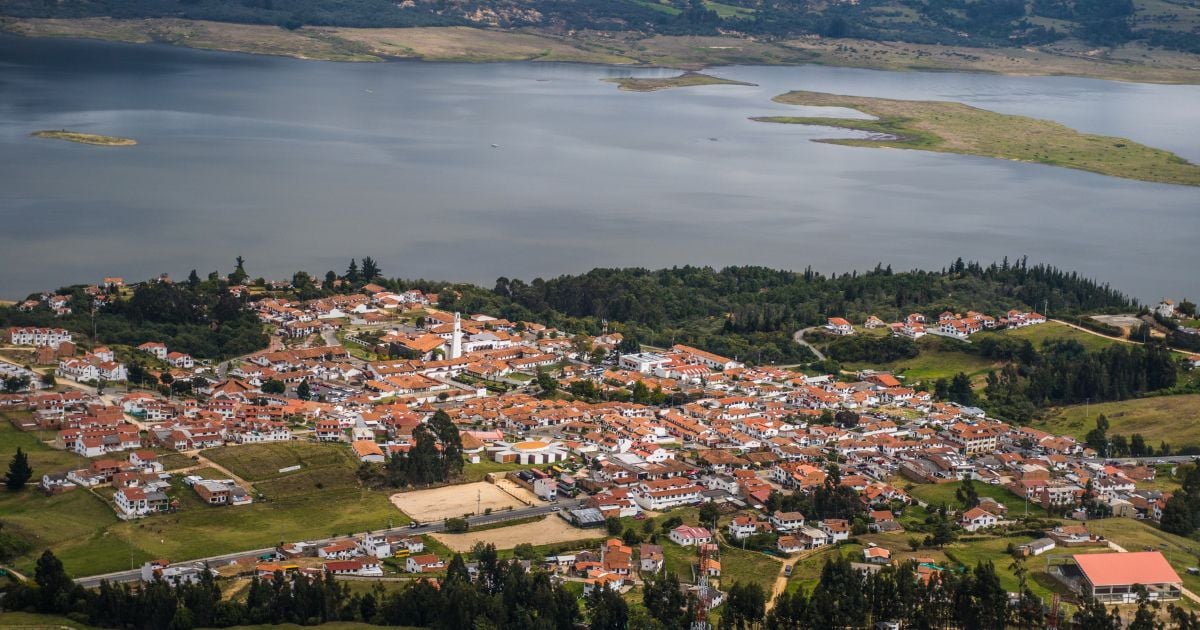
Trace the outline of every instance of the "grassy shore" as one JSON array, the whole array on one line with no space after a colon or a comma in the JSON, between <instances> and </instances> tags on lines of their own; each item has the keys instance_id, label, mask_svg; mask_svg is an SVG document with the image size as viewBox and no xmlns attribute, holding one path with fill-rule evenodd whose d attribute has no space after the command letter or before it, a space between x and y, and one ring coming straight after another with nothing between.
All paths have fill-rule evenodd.
<instances>
[{"instance_id":1,"label":"grassy shore","mask_svg":"<svg viewBox=\"0 0 1200 630\"><path fill-rule=\"evenodd\" d=\"M139 43L158 42L197 48L337 61L377 61L387 58L409 58L436 61L482 62L528 60L647 65L694 70L716 65L745 64L815 64L893 70L961 71L1024 75L1065 75L1150 83L1200 83L1200 55L1149 49L1137 44L1099 50L1068 40L1044 47L988 49L843 39L801 38L788 41L768 41L736 36L674 36L619 32L579 31L568 37L532 29L508 30L455 27L388 28L375 29L311 27L289 30L267 25L237 24L167 18L136 20L101 18L59 19L24 19L0 18L0 29L27 36L90 38ZM749 17L750 11L729 6ZM646 0L648 5L671 8Z\"/></svg>"},{"instance_id":2,"label":"grassy shore","mask_svg":"<svg viewBox=\"0 0 1200 630\"><path fill-rule=\"evenodd\" d=\"M607 78L602 81L617 84L619 89L624 91L651 92L668 89L708 85L728 85L751 86L756 84L726 79L696 72L688 72L674 77L656 78L637 78L631 77Z\"/></svg>"},{"instance_id":3,"label":"grassy shore","mask_svg":"<svg viewBox=\"0 0 1200 630\"><path fill-rule=\"evenodd\" d=\"M61 130L42 130L31 133L31 135L38 138L55 139L85 144L104 146L133 146L138 143L134 139Z\"/></svg>"},{"instance_id":4,"label":"grassy shore","mask_svg":"<svg viewBox=\"0 0 1200 630\"><path fill-rule=\"evenodd\" d=\"M958 103L941 101L911 101L795 91L774 98L777 102L801 106L841 107L857 110L874 117L870 120L797 116L757 117L756 121L834 127L868 132L875 135L865 139L829 139L822 142L851 146L900 148L973 155L1058 166L1135 180L1196 186L1200 184L1200 167L1170 152L1150 147L1122 138L1081 133L1055 122L998 113Z\"/></svg>"}]
</instances>

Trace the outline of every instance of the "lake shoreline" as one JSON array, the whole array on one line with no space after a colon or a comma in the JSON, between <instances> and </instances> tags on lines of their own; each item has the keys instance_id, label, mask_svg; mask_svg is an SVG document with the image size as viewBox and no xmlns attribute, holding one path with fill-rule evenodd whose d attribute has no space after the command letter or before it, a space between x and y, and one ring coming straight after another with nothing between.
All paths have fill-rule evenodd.
<instances>
[{"instance_id":1,"label":"lake shoreline","mask_svg":"<svg viewBox=\"0 0 1200 630\"><path fill-rule=\"evenodd\" d=\"M1132 83L1200 85L1200 55L1156 51L1157 66L1144 64L1144 49L1129 47L1109 51L1100 59L1092 51L1065 47L981 49L858 40L823 40L811 37L771 43L740 37L602 35L585 33L569 38L531 29L511 30L453 27L378 28L305 27L291 31L272 26L161 18L126 20L108 18L24 19L0 17L0 31L22 36L91 39L129 43L159 43L200 49L321 61L372 62L399 60L474 63L525 61L583 63L646 68L669 68L690 71L733 65L819 65L892 71L985 73L1009 76L1070 76Z\"/></svg>"}]
</instances>

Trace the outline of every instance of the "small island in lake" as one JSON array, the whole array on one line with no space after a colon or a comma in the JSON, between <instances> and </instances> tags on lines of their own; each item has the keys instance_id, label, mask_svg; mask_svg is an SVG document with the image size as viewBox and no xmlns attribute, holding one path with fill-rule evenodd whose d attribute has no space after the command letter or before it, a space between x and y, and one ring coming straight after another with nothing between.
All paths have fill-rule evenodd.
<instances>
[{"instance_id":1,"label":"small island in lake","mask_svg":"<svg viewBox=\"0 0 1200 630\"><path fill-rule=\"evenodd\" d=\"M617 84L620 90L643 92L650 92L667 89L707 85L729 85L752 86L756 84L726 79L695 72L688 72L674 77L658 78L636 78L632 77L610 78L603 79L604 81Z\"/></svg>"},{"instance_id":2,"label":"small island in lake","mask_svg":"<svg viewBox=\"0 0 1200 630\"><path fill-rule=\"evenodd\" d=\"M1002 114L954 102L936 101L913 101L840 95L802 91L794 91L773 98L777 102L801 106L838 107L857 110L875 118L869 119L776 116L751 118L755 121L833 127L870 132L876 136L868 138L824 139L819 141L839 145L899 148L974 155L1060 166L1142 181L1200 186L1200 167L1171 152L1151 147L1123 138L1082 133L1055 122L1022 116Z\"/></svg>"},{"instance_id":3,"label":"small island in lake","mask_svg":"<svg viewBox=\"0 0 1200 630\"><path fill-rule=\"evenodd\" d=\"M63 130L41 130L32 133L33 137L56 139L85 144L104 146L133 146L138 143L135 139L101 135Z\"/></svg>"}]
</instances>

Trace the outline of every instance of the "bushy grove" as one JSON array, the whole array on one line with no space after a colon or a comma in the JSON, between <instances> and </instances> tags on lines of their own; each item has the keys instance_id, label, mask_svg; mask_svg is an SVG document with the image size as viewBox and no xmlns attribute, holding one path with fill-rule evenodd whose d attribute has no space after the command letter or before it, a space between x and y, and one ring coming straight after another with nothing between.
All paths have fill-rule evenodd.
<instances>
[{"instance_id":1,"label":"bushy grove","mask_svg":"<svg viewBox=\"0 0 1200 630\"><path fill-rule=\"evenodd\" d=\"M181 283L150 282L139 284L127 299L119 298L93 310L92 301L81 286L65 287L56 293L70 296L71 315L57 316L44 305L27 313L12 307L0 308L0 328L15 326L61 327L70 330L80 338L91 338L93 332L100 343L136 345L149 341L163 342L173 351L183 352L198 358L223 359L249 353L266 347L268 340L263 326L254 314L244 308L247 300L230 294L227 281L214 278L201 282L193 273L193 280Z\"/></svg>"}]
</instances>

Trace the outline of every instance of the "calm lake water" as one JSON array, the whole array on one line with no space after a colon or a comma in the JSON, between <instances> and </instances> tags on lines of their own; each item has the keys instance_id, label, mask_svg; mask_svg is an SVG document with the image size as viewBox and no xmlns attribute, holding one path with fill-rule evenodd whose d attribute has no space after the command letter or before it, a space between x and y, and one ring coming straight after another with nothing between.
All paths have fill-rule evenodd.
<instances>
[{"instance_id":1,"label":"calm lake water","mask_svg":"<svg viewBox=\"0 0 1200 630\"><path fill-rule=\"evenodd\" d=\"M593 266L752 265L839 272L890 264L896 269L940 268L958 257L988 261L1024 255L1101 279L1144 300L1200 294L1200 188L1134 182L1053 167L934 153L830 146L808 140L847 132L750 122L748 116L798 111L769 101L790 88L882 97L954 100L1004 112L1049 118L1088 132L1125 136L1200 161L1200 87L1128 84L1062 77L1027 78L945 73L899 73L818 67L728 67L711 71L758 87L710 86L645 94L620 92L602 77L668 75L670 71L567 64L342 64L85 41L30 40L0 35L0 297L22 297L31 291L115 275L138 280L162 272L231 270L235 255L244 255L251 275L281 276L295 269L343 271L351 257L374 256L388 275L492 283L498 275L527 278L585 271ZM106 148L30 138L30 131L63 128L137 138L135 148Z\"/></svg>"}]
</instances>

